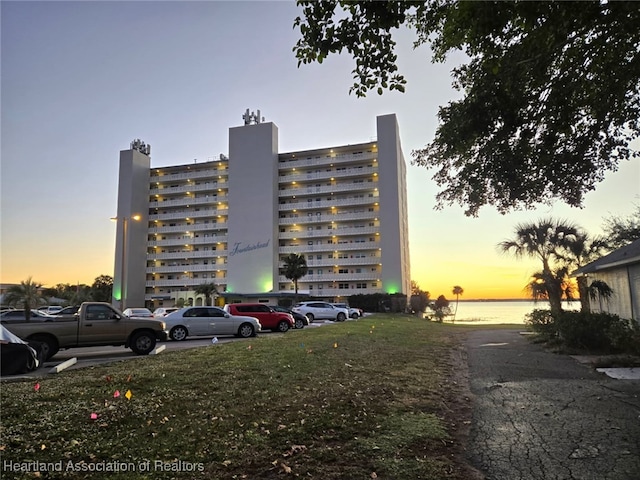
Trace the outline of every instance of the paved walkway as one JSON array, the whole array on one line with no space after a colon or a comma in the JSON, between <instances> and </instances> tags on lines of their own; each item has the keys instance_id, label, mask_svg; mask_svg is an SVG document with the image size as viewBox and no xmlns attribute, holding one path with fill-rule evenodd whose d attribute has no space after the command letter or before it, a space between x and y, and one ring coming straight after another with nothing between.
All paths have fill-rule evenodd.
<instances>
[{"instance_id":1,"label":"paved walkway","mask_svg":"<svg viewBox=\"0 0 640 480\"><path fill-rule=\"evenodd\" d=\"M489 480L640 480L640 380L617 380L598 372L568 356L554 354L531 342L515 330L500 329L470 332L467 344L471 390L475 397L468 455L472 465L484 473Z\"/></svg>"}]
</instances>

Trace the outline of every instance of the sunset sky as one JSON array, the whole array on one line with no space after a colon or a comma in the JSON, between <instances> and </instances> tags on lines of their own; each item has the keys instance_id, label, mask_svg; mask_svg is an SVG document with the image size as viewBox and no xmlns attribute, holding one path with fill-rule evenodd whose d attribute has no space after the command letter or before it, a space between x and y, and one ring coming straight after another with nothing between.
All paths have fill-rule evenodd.
<instances>
[{"instance_id":1,"label":"sunset sky","mask_svg":"<svg viewBox=\"0 0 640 480\"><path fill-rule=\"evenodd\" d=\"M151 146L151 167L206 161L228 150L228 128L241 125L245 109L260 110L266 121L278 125L280 152L367 142L375 136L376 115L396 113L408 171L411 278L434 297L443 294L450 298L454 284L464 288L462 299L525 297L524 287L540 264L499 254L495 245L513 236L515 224L550 216L573 221L594 235L601 233L605 217L630 215L640 200L640 162L625 162L587 196L583 210L560 204L500 216L491 206L481 209L478 219L465 217L461 206L434 211L436 187L428 170L410 165L412 150L424 147L435 135L437 108L460 95L451 88L450 70L465 59L453 54L446 65L433 65L428 47L412 50L412 34L403 30L398 37L398 65L408 81L406 93L389 92L360 99L348 93L354 61L346 55L298 68L292 49L298 37L292 25L299 11L294 2L257 1L253 2L21 2L1 1L1 152L0 283L17 283L29 277L49 287L62 282L91 284L98 275L113 275L115 224L109 220L116 212L119 153L138 137Z\"/></svg>"}]
</instances>

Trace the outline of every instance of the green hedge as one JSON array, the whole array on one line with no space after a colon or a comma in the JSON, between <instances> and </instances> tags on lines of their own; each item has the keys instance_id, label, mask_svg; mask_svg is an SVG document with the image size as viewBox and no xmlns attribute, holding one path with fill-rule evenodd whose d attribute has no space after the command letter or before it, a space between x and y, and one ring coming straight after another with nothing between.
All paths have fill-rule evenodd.
<instances>
[{"instance_id":1,"label":"green hedge","mask_svg":"<svg viewBox=\"0 0 640 480\"><path fill-rule=\"evenodd\" d=\"M554 317L549 310L535 310L526 316L526 322L534 332L538 334L547 341L555 340L567 347L605 353L621 353L640 354L640 326L632 320L620 318L619 316L606 313L562 312Z\"/></svg>"}]
</instances>

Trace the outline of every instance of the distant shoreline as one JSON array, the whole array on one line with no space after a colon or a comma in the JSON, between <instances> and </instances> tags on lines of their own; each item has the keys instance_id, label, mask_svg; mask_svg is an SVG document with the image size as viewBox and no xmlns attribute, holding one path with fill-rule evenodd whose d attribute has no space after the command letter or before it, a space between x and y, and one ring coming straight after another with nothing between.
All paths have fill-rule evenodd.
<instances>
[{"instance_id":1,"label":"distant shoreline","mask_svg":"<svg viewBox=\"0 0 640 480\"><path fill-rule=\"evenodd\" d=\"M498 299L476 298L478 299L464 299L460 298L458 303L477 302L533 302L533 299L518 298ZM454 299L449 299L450 303L456 301L454 297Z\"/></svg>"},{"instance_id":2,"label":"distant shoreline","mask_svg":"<svg viewBox=\"0 0 640 480\"><path fill-rule=\"evenodd\" d=\"M459 303L478 302L519 302L536 303L533 299L518 298L500 299L485 299L479 298L481 299L458 299ZM568 303L579 302L579 300L575 300L569 301L563 300L563 304ZM538 300L537 303L545 304L548 304L548 300ZM457 299L448 299L450 303L455 303Z\"/></svg>"}]
</instances>

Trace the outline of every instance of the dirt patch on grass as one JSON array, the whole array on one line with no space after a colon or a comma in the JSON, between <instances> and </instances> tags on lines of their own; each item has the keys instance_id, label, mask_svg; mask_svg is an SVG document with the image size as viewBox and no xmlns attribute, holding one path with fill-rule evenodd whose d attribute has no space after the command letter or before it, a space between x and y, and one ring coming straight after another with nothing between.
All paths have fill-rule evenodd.
<instances>
[{"instance_id":1,"label":"dirt patch on grass","mask_svg":"<svg viewBox=\"0 0 640 480\"><path fill-rule=\"evenodd\" d=\"M479 471L470 465L466 457L466 450L469 439L472 423L472 415L474 398L470 388L469 372L465 342L467 333L463 332L451 332L453 344L450 354L449 364L449 373L447 381L447 390L445 414L444 418L449 430L451 444L447 446L446 451L454 466L455 471L451 471L452 477L462 480L484 480L485 476Z\"/></svg>"}]
</instances>

